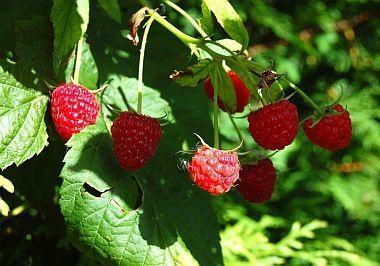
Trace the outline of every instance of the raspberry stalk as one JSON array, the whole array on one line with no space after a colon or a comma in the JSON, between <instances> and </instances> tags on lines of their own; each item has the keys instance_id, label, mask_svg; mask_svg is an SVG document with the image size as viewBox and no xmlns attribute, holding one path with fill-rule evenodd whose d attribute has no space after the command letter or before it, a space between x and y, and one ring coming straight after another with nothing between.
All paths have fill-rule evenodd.
<instances>
[{"instance_id":1,"label":"raspberry stalk","mask_svg":"<svg viewBox=\"0 0 380 266\"><path fill-rule=\"evenodd\" d=\"M138 96L137 113L141 115L142 109L142 100L143 80L143 76L144 62L145 50L148 36L150 28L154 20L153 16L147 21L146 26L146 28L145 28L141 45L140 55L139 62L138 84Z\"/></svg>"},{"instance_id":2,"label":"raspberry stalk","mask_svg":"<svg viewBox=\"0 0 380 266\"><path fill-rule=\"evenodd\" d=\"M79 76L81 63L82 54L83 46L83 34L78 41L77 46L76 53L75 66L74 71L73 80L75 84L78 84L79 80Z\"/></svg>"},{"instance_id":3,"label":"raspberry stalk","mask_svg":"<svg viewBox=\"0 0 380 266\"><path fill-rule=\"evenodd\" d=\"M219 129L218 104L216 99L218 99L218 86L215 86L214 89L214 99L215 99L213 103L214 124L214 147L215 149L219 149Z\"/></svg>"},{"instance_id":4,"label":"raspberry stalk","mask_svg":"<svg viewBox=\"0 0 380 266\"><path fill-rule=\"evenodd\" d=\"M284 77L281 78L288 84L289 88L290 87L296 91L314 110L315 108L315 110L318 114L322 115L325 113L322 108L315 103L311 98L298 87L293 83Z\"/></svg>"}]
</instances>

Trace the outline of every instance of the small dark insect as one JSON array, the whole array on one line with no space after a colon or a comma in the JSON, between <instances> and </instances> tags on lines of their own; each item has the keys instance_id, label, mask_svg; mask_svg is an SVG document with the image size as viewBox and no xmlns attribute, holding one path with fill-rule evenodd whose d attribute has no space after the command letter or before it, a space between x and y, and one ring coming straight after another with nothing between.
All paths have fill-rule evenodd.
<instances>
[{"instance_id":1,"label":"small dark insect","mask_svg":"<svg viewBox=\"0 0 380 266\"><path fill-rule=\"evenodd\" d=\"M165 4L162 3L159 5L158 12L161 16L164 16L166 13L166 8Z\"/></svg>"},{"instance_id":2,"label":"small dark insect","mask_svg":"<svg viewBox=\"0 0 380 266\"><path fill-rule=\"evenodd\" d=\"M277 73L270 68L261 73L261 78L257 85L259 89L261 89L265 88L269 89L272 84L279 79L282 75Z\"/></svg>"}]
</instances>

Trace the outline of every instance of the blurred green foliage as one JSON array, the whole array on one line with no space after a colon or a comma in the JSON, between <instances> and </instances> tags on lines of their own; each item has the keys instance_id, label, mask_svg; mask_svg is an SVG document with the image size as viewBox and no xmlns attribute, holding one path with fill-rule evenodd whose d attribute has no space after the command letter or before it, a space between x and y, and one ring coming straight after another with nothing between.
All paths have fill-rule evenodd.
<instances>
[{"instance_id":1,"label":"blurred green foliage","mask_svg":"<svg viewBox=\"0 0 380 266\"><path fill-rule=\"evenodd\" d=\"M380 87L380 2L367 0L333 1L313 0L309 1L251 0L243 1L231 0L232 4L241 16L250 36L249 54L257 61L268 67L273 59L275 71L284 74L322 104L334 101L343 90L343 102L351 113L354 137L351 145L342 151L331 153L314 146L300 133L294 144L272 157L279 176L273 200L263 205L251 205L234 192L222 197L213 198L212 202L219 219L222 249L225 265L377 265L380 261ZM15 184L14 195L0 189L0 195L11 207L11 217L1 218L0 265L87 265L91 263L69 245L65 235L62 219L57 207L57 179L65 149L61 141L57 141L42 154L17 168L13 166L2 174ZM149 43L146 65L145 83L160 90L162 95L171 105L176 119L182 122L188 131L195 131L211 140L211 119L204 115L208 102L201 88L180 88L167 78L172 69L183 69L189 62L188 51L176 40L156 25ZM47 25L51 6L45 1L9 1L0 3L0 58L5 61L19 57L28 66L34 66L50 79L52 59L52 25L39 29L38 42L30 42L35 37L23 29L23 25L43 21ZM99 70L99 81L104 84L113 73L136 77L137 72L138 52L126 39L128 17L138 9L138 1L121 1L122 24L109 17L99 5L92 9L87 39ZM238 139L226 117L222 122L223 147L234 146ZM168 8L167 17L189 34L195 34L189 23ZM200 1L183 1L179 4L196 18L201 16ZM299 96L293 96L292 101L296 103L303 118L312 112ZM22 56L26 49L30 49L33 57ZM225 37L220 29L215 38ZM24 70L16 69L17 76L22 76ZM149 1L154 7L159 1ZM241 120L239 124L244 126L247 121ZM244 132L246 139L250 139L248 132ZM253 141L246 144L253 147Z\"/></svg>"}]
</instances>

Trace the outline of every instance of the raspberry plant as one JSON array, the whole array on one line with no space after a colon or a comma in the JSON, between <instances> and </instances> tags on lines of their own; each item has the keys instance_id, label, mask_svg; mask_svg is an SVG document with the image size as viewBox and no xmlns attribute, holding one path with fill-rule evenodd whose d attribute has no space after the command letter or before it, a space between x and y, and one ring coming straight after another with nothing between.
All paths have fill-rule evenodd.
<instances>
[{"instance_id":1,"label":"raspberry plant","mask_svg":"<svg viewBox=\"0 0 380 266\"><path fill-rule=\"evenodd\" d=\"M165 1L166 6L177 12L198 32L192 36L173 25L162 9L145 6L131 16L129 33L124 40L126 46L129 41L140 48L139 58L133 58L131 62L138 71L138 79L130 78L129 71L119 66L115 72L106 70L111 61L93 56L91 40L86 31L92 22L90 14L96 3L84 0L55 0L51 8L51 18L54 34L51 68L36 63L32 60L46 43L20 43L18 50L32 50L30 58L9 56L0 66L1 120L1 139L0 166L3 171L13 164L20 165L44 151L47 155L53 149L64 151L63 144L67 147L60 174L59 203L69 241L81 252L97 262L108 265L218 265L223 263L216 218L212 211L209 194L219 196L237 188L249 202L262 203L270 200L275 186L276 174L270 159L278 151L293 143L300 126L313 143L329 150L339 150L347 147L351 139L351 122L348 111L336 102L330 106L321 106L272 66L258 63L247 55L249 36L240 17L228 1L203 0L201 5L202 17L198 22L173 2ZM148 41L150 27L156 24L162 25L159 31L171 33L188 48L192 64L188 66L174 65L170 77L178 92L172 94L162 89L163 98L157 90L144 85L144 62L150 73L149 49L160 44ZM302 233L284 239L282 245L290 250L294 245L287 243L301 237L309 237L314 229L325 227L324 222L317 222L303 227L296 222L292 231ZM183 100L178 85L185 87L205 86L204 102L195 102L191 99ZM99 1L99 5L116 23L121 21L121 14L116 1ZM234 148L228 151L219 135L226 127L227 121L234 130L227 135L236 134L239 140L229 144ZM299 121L296 103L292 103L294 92L313 109ZM115 66L123 56L120 50L108 50L109 37L102 35L103 47ZM202 141L202 147L196 147L196 139L192 133L209 136L209 131L213 132L213 148ZM187 114L198 108L203 108L195 127L188 128ZM212 129L204 123L208 118L207 96L212 100ZM188 152L190 155L182 172L178 169L175 153L183 159ZM28 24L35 25L42 17L33 17L17 26L22 33ZM180 116L172 107L177 100L183 102ZM164 46L175 57L177 52L168 42ZM224 30L222 39L215 32L217 26ZM329 145L322 144L324 136L329 139ZM266 165L263 174L259 168L264 161ZM78 87L84 89L79 94L74 90ZM62 158L53 156L59 164ZM223 234L222 243L228 241ZM49 87L57 87L52 93Z\"/></svg>"}]
</instances>

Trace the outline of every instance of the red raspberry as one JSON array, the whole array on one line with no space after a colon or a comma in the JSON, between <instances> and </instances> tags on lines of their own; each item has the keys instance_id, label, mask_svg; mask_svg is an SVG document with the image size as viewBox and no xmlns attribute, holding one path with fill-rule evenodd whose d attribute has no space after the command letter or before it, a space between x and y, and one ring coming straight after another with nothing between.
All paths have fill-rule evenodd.
<instances>
[{"instance_id":1,"label":"red raspberry","mask_svg":"<svg viewBox=\"0 0 380 266\"><path fill-rule=\"evenodd\" d=\"M267 105L255 112L253 112L248 116L249 126L249 130L256 143L266 149L273 150L281 150L292 143L296 136L298 131L298 116L297 109L295 105L286 100L283 100L276 103Z\"/></svg>"},{"instance_id":2,"label":"red raspberry","mask_svg":"<svg viewBox=\"0 0 380 266\"><path fill-rule=\"evenodd\" d=\"M114 151L123 169L130 170L136 170L142 168L151 158L157 150L162 134L160 123L156 119L143 115L131 112L122 112L118 118L113 123L111 129Z\"/></svg>"},{"instance_id":3,"label":"red raspberry","mask_svg":"<svg viewBox=\"0 0 380 266\"><path fill-rule=\"evenodd\" d=\"M263 159L258 161L257 165L243 165L240 174L239 181L238 179L236 189L242 194L245 199L254 203L262 203L268 201L274 191L276 180L276 173L271 160L267 159Z\"/></svg>"},{"instance_id":4,"label":"red raspberry","mask_svg":"<svg viewBox=\"0 0 380 266\"><path fill-rule=\"evenodd\" d=\"M71 83L67 84L61 84L56 87L51 96L51 114L56 131L65 142L70 139L72 135L79 132L87 126L95 123L99 112L100 106L93 94L89 90L82 86Z\"/></svg>"},{"instance_id":5,"label":"red raspberry","mask_svg":"<svg viewBox=\"0 0 380 266\"><path fill-rule=\"evenodd\" d=\"M244 108L249 102L251 95L249 90L241 80L236 73L230 70L228 74L232 81L234 88L236 96L237 104L236 111L233 113L239 112L243 112ZM211 79L207 78L204 84L204 88L207 95L212 101L214 97L214 87L212 86ZM218 98L218 106L224 111L226 111L226 109L221 101L219 97Z\"/></svg>"},{"instance_id":6,"label":"red raspberry","mask_svg":"<svg viewBox=\"0 0 380 266\"><path fill-rule=\"evenodd\" d=\"M344 148L349 145L351 139L352 133L351 121L348 110L347 112L342 106L338 104L332 108L341 114L330 116L324 116L316 125L312 126L314 120L310 119L306 120L303 126L304 131L307 137L315 144L326 149L333 151L339 150Z\"/></svg>"},{"instance_id":7,"label":"red raspberry","mask_svg":"<svg viewBox=\"0 0 380 266\"><path fill-rule=\"evenodd\" d=\"M219 195L229 191L232 186L239 177L240 166L237 154L234 152L229 152L216 149L203 145L194 155L189 165L188 170L191 178L197 186L213 195Z\"/></svg>"}]
</instances>

